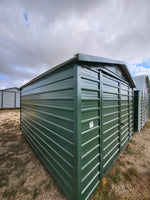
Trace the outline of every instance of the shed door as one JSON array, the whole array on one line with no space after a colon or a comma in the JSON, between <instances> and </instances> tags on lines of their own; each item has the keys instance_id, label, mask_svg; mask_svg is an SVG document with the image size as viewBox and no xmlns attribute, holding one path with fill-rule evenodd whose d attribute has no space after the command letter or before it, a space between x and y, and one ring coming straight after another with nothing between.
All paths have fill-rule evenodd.
<instances>
[{"instance_id":1,"label":"shed door","mask_svg":"<svg viewBox=\"0 0 150 200\"><path fill-rule=\"evenodd\" d=\"M3 94L3 108L15 108L15 92L10 92L4 91Z\"/></svg>"},{"instance_id":2,"label":"shed door","mask_svg":"<svg viewBox=\"0 0 150 200\"><path fill-rule=\"evenodd\" d=\"M100 157L101 165L101 173L102 177L104 176L107 171L112 165L114 161L125 146L129 140L133 130L133 123L130 130L130 122L132 123L132 89L126 84L117 79L114 78L100 71L100 114L100 143L101 159Z\"/></svg>"}]
</instances>

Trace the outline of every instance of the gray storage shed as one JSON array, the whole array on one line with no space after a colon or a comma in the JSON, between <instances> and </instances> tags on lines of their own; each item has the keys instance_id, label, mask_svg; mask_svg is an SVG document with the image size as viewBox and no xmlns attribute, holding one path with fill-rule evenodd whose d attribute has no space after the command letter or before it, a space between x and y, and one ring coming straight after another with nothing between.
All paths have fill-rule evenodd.
<instances>
[{"instance_id":1,"label":"gray storage shed","mask_svg":"<svg viewBox=\"0 0 150 200\"><path fill-rule=\"evenodd\" d=\"M1 90L0 91L0 109L18 108L20 108L20 89L19 89L15 87L11 88L9 88Z\"/></svg>"},{"instance_id":2,"label":"gray storage shed","mask_svg":"<svg viewBox=\"0 0 150 200\"><path fill-rule=\"evenodd\" d=\"M124 148L133 136L133 88L135 86L130 74L124 62L81 54L77 54L76 56L64 63L48 71L21 87L21 129L24 135L34 150L56 180L66 195L71 200L84 200L89 198L93 191L100 182Z\"/></svg>"},{"instance_id":3,"label":"gray storage shed","mask_svg":"<svg viewBox=\"0 0 150 200\"><path fill-rule=\"evenodd\" d=\"M134 90L134 130L139 132L144 125L148 119L149 117L149 111L150 107L149 102L149 91L150 93L149 79L148 75L139 75L141 76L137 76L133 77L134 81L135 81L136 87Z\"/></svg>"}]
</instances>

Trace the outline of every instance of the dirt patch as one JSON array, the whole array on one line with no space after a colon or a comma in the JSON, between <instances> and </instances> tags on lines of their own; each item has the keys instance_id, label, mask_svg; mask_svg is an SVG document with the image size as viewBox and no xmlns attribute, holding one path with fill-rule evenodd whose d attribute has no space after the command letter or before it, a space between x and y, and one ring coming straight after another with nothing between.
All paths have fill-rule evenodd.
<instances>
[{"instance_id":1,"label":"dirt patch","mask_svg":"<svg viewBox=\"0 0 150 200\"><path fill-rule=\"evenodd\" d=\"M1 110L0 113L0 200L35 200L67 200L65 196L55 181L28 144L19 129L20 125L20 110ZM150 158L149 160L150 152L150 119L140 133L136 132L132 140L112 168L106 177L96 189L90 199L91 200L150 200Z\"/></svg>"}]
</instances>

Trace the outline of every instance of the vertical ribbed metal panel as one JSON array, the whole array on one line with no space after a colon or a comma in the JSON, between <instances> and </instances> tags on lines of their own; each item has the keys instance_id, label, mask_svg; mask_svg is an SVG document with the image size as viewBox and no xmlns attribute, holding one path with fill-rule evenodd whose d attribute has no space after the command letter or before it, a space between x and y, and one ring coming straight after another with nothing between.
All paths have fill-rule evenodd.
<instances>
[{"instance_id":1,"label":"vertical ribbed metal panel","mask_svg":"<svg viewBox=\"0 0 150 200\"><path fill-rule=\"evenodd\" d=\"M145 122L145 100L144 89L142 92L141 105L141 128L144 126Z\"/></svg>"},{"instance_id":2,"label":"vertical ribbed metal panel","mask_svg":"<svg viewBox=\"0 0 150 200\"><path fill-rule=\"evenodd\" d=\"M140 121L139 120L140 116L138 115L140 115L139 108L139 99L140 101L139 96L140 91L136 90L135 92L134 90L134 130L136 131L140 131L139 123Z\"/></svg>"},{"instance_id":3,"label":"vertical ribbed metal panel","mask_svg":"<svg viewBox=\"0 0 150 200\"><path fill-rule=\"evenodd\" d=\"M134 124L135 130L141 131L140 130L144 125L148 119L149 115L149 95L147 91L145 90L137 90L139 91L134 91L134 120L135 126Z\"/></svg>"},{"instance_id":4,"label":"vertical ribbed metal panel","mask_svg":"<svg viewBox=\"0 0 150 200\"><path fill-rule=\"evenodd\" d=\"M143 126L143 118L142 120L143 112L143 92L141 89L139 96L139 102L140 106L138 107L140 107L139 114L140 118L139 122L140 126L139 124L140 130Z\"/></svg>"},{"instance_id":5,"label":"vertical ribbed metal panel","mask_svg":"<svg viewBox=\"0 0 150 200\"><path fill-rule=\"evenodd\" d=\"M16 94L16 108L20 108L20 91L19 94L17 91Z\"/></svg>"},{"instance_id":6,"label":"vertical ribbed metal panel","mask_svg":"<svg viewBox=\"0 0 150 200\"><path fill-rule=\"evenodd\" d=\"M74 199L74 178L77 174L74 174L75 169L74 160L74 131L73 127L74 119L74 101L74 76L72 66L67 66L64 68L49 74L40 79L36 81L32 84L22 88L21 93L21 129L24 135L38 155L45 165L55 178L68 197L70 199Z\"/></svg>"},{"instance_id":7,"label":"vertical ribbed metal panel","mask_svg":"<svg viewBox=\"0 0 150 200\"><path fill-rule=\"evenodd\" d=\"M145 124L148 119L149 113L148 115L149 109L149 103L148 96L148 92L149 91L145 90L145 95L144 93L145 97L145 120L146 118Z\"/></svg>"},{"instance_id":8,"label":"vertical ribbed metal panel","mask_svg":"<svg viewBox=\"0 0 150 200\"><path fill-rule=\"evenodd\" d=\"M143 118L144 118L143 125L144 127L144 125L148 119L148 92L149 91L145 90L143 92L143 105L144 109Z\"/></svg>"}]
</instances>

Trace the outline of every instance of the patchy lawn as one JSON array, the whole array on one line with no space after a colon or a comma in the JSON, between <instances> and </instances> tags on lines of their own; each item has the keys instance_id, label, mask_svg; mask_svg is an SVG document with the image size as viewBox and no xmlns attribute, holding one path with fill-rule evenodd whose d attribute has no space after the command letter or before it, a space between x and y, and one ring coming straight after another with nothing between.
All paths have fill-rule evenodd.
<instances>
[{"instance_id":1,"label":"patchy lawn","mask_svg":"<svg viewBox=\"0 0 150 200\"><path fill-rule=\"evenodd\" d=\"M141 132L135 132L133 137L129 144L127 146L123 153L121 154L119 158L102 182L96 189L90 200L96 200L94 199L101 200L150 200L150 120L148 120Z\"/></svg>"},{"instance_id":2,"label":"patchy lawn","mask_svg":"<svg viewBox=\"0 0 150 200\"><path fill-rule=\"evenodd\" d=\"M55 181L32 150L19 130L20 122L20 110L0 110L0 200L35 200L67 200L65 196ZM99 185L89 200L149 200L150 198L150 125L150 119L140 133L135 133L133 138L125 150L121 155L108 174Z\"/></svg>"}]
</instances>

